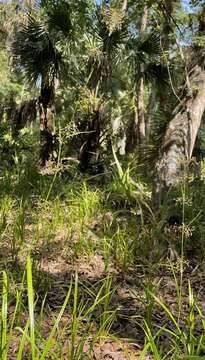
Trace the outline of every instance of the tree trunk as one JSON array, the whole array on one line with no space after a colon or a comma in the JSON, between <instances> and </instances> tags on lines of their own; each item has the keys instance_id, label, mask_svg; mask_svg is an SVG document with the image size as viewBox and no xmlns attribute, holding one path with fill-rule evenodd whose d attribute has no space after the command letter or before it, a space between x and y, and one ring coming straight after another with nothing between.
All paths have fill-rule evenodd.
<instances>
[{"instance_id":1,"label":"tree trunk","mask_svg":"<svg viewBox=\"0 0 205 360\"><path fill-rule=\"evenodd\" d=\"M146 135L145 116L144 95L144 66L142 63L140 66L140 73L137 88L136 104L138 115L138 137L139 143L143 143L145 139ZM148 10L147 6L144 6L142 14L139 32L139 36L143 36L147 24Z\"/></svg>"},{"instance_id":2,"label":"tree trunk","mask_svg":"<svg viewBox=\"0 0 205 360\"><path fill-rule=\"evenodd\" d=\"M101 108L93 112L88 123L88 135L87 139L81 148L79 157L80 159L80 170L83 171L91 170L92 173L94 169L96 167L97 167L96 171L98 172L100 169L99 159L100 155L100 148L101 120Z\"/></svg>"},{"instance_id":3,"label":"tree trunk","mask_svg":"<svg viewBox=\"0 0 205 360\"><path fill-rule=\"evenodd\" d=\"M52 86L48 86L44 85L41 90L41 94L39 98L39 103L40 125L40 157L41 165L45 167L46 161L47 161L53 158L54 144L55 137L54 116L55 112L54 97L54 89Z\"/></svg>"},{"instance_id":4,"label":"tree trunk","mask_svg":"<svg viewBox=\"0 0 205 360\"><path fill-rule=\"evenodd\" d=\"M128 0L123 0L122 11L125 12L127 11L128 5Z\"/></svg>"},{"instance_id":5,"label":"tree trunk","mask_svg":"<svg viewBox=\"0 0 205 360\"><path fill-rule=\"evenodd\" d=\"M173 33L173 17L174 5L175 5L177 1L175 0L165 0L164 3L161 4L162 10L164 17L162 27L162 33L161 42L163 50L165 51L169 50L171 43L172 41L173 43L173 38L171 41L170 34Z\"/></svg>"},{"instance_id":6,"label":"tree trunk","mask_svg":"<svg viewBox=\"0 0 205 360\"><path fill-rule=\"evenodd\" d=\"M137 99L138 124L138 133L139 143L143 143L145 139L146 135L145 116L144 97L144 81L143 74L144 70L142 64L140 68L141 75L140 73L140 76L138 88Z\"/></svg>"},{"instance_id":7,"label":"tree trunk","mask_svg":"<svg viewBox=\"0 0 205 360\"><path fill-rule=\"evenodd\" d=\"M170 64L171 60L170 59L170 49L172 49L172 45L176 42L174 34L176 25L173 21L174 11L178 0L165 0L159 3L159 6L163 16L161 26L161 39L160 43L162 52L161 63L162 67L169 69ZM163 87L158 88L158 96L159 110L166 116L170 116L168 115L170 108L170 99Z\"/></svg>"},{"instance_id":8,"label":"tree trunk","mask_svg":"<svg viewBox=\"0 0 205 360\"><path fill-rule=\"evenodd\" d=\"M126 147L126 134L125 127L122 120L122 116L119 116L112 119L112 127L113 143L115 152L120 154L121 155L125 155L126 151L125 149Z\"/></svg>"},{"instance_id":9,"label":"tree trunk","mask_svg":"<svg viewBox=\"0 0 205 360\"><path fill-rule=\"evenodd\" d=\"M27 125L33 125L36 120L37 114L37 101L36 99L32 99L28 101L26 101L21 105L19 109L16 110L16 113L14 117L13 123L14 135L18 135L20 130L26 126Z\"/></svg>"},{"instance_id":10,"label":"tree trunk","mask_svg":"<svg viewBox=\"0 0 205 360\"><path fill-rule=\"evenodd\" d=\"M127 128L126 135L126 142L125 153L132 153L135 148L137 144L138 138L138 112L136 106L135 107L133 117Z\"/></svg>"},{"instance_id":11,"label":"tree trunk","mask_svg":"<svg viewBox=\"0 0 205 360\"><path fill-rule=\"evenodd\" d=\"M151 122L153 113L154 113L156 101L156 84L154 83L151 88L148 101L146 117L146 123L145 121L146 127L146 140L149 141L149 139L151 131Z\"/></svg>"},{"instance_id":12,"label":"tree trunk","mask_svg":"<svg viewBox=\"0 0 205 360\"><path fill-rule=\"evenodd\" d=\"M159 202L163 200L166 193L169 188L179 183L180 182L183 168L187 160L191 158L197 135L205 108L205 80L204 57L201 63L194 66L191 71L190 84L194 94L190 97L185 96L173 113L173 117L168 125L161 148L159 159L156 165L156 176L153 194L153 200ZM195 59L199 58L200 54L195 54Z\"/></svg>"}]
</instances>

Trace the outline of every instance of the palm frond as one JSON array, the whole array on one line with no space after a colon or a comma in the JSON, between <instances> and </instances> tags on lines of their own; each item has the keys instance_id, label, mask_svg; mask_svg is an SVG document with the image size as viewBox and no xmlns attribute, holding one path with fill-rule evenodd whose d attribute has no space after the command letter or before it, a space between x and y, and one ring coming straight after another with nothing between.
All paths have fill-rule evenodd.
<instances>
[{"instance_id":1,"label":"palm frond","mask_svg":"<svg viewBox=\"0 0 205 360\"><path fill-rule=\"evenodd\" d=\"M72 24L70 16L70 6L67 2L63 1L57 1L47 8L47 20L49 32L51 34L58 32L66 37L69 36L72 30Z\"/></svg>"},{"instance_id":2,"label":"palm frond","mask_svg":"<svg viewBox=\"0 0 205 360\"><path fill-rule=\"evenodd\" d=\"M108 84L111 77L111 70L114 64L119 58L118 54L120 50L121 44L123 44L127 35L127 24L124 15L120 9L110 7L102 6L97 6L95 16L92 27L93 34L92 39L96 39L94 40L95 46L90 46L93 42L89 41L89 55L87 67L88 72L89 84L92 88L97 86L95 85L101 83L101 85L106 87Z\"/></svg>"},{"instance_id":3,"label":"palm frond","mask_svg":"<svg viewBox=\"0 0 205 360\"><path fill-rule=\"evenodd\" d=\"M169 119L169 118L165 112L159 109L152 114L151 135L149 141L149 143L145 144L142 145L141 152L141 163L150 168L154 168L154 165L159 155L159 151L161 147L164 135Z\"/></svg>"},{"instance_id":4,"label":"palm frond","mask_svg":"<svg viewBox=\"0 0 205 360\"><path fill-rule=\"evenodd\" d=\"M102 7L97 7L95 27L94 30L101 40L103 44L102 51L110 55L118 48L120 44L124 42L127 36L127 23L122 12L118 9Z\"/></svg>"},{"instance_id":5,"label":"palm frond","mask_svg":"<svg viewBox=\"0 0 205 360\"><path fill-rule=\"evenodd\" d=\"M145 53L151 57L156 57L160 55L161 55L160 37L159 33L155 32L145 34L142 38L139 39L138 52L142 52Z\"/></svg>"},{"instance_id":6,"label":"palm frond","mask_svg":"<svg viewBox=\"0 0 205 360\"><path fill-rule=\"evenodd\" d=\"M61 55L53 43L43 23L39 20L35 18L31 15L28 15L28 21L26 25L17 33L16 38L14 42L12 47L12 51L14 58L18 58L20 66L24 71L27 78L30 82L35 82L38 80L39 76L43 77L48 76L53 77L57 75L60 71Z\"/></svg>"},{"instance_id":7,"label":"palm frond","mask_svg":"<svg viewBox=\"0 0 205 360\"><path fill-rule=\"evenodd\" d=\"M172 111L175 106L176 100L171 92L170 88L166 88L167 95L166 104L166 108L161 108L160 103L152 114L151 123L150 125L151 129L149 143L142 145L141 153L141 161L145 166L150 167L154 167L158 158L160 149L161 149L164 137L168 123L169 123Z\"/></svg>"},{"instance_id":8,"label":"palm frond","mask_svg":"<svg viewBox=\"0 0 205 360\"><path fill-rule=\"evenodd\" d=\"M155 32L151 33L149 33L141 37L133 37L129 39L126 45L126 50L128 50L129 56L129 61L131 66L134 70L136 74L139 72L140 65L143 64L146 66L150 66L150 64L153 64L160 63L160 57L161 53L160 40L159 34Z\"/></svg>"}]
</instances>

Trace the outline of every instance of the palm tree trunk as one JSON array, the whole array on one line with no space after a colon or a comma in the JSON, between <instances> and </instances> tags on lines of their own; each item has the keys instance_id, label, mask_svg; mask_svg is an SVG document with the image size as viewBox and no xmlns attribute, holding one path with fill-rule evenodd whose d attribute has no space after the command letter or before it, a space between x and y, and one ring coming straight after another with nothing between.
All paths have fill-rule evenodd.
<instances>
[{"instance_id":1,"label":"palm tree trunk","mask_svg":"<svg viewBox=\"0 0 205 360\"><path fill-rule=\"evenodd\" d=\"M32 99L28 101L23 102L19 109L17 109L13 120L13 132L14 136L18 136L21 129L28 125L28 124L33 125L36 120L37 114L37 101L36 99Z\"/></svg>"},{"instance_id":2,"label":"palm tree trunk","mask_svg":"<svg viewBox=\"0 0 205 360\"><path fill-rule=\"evenodd\" d=\"M44 166L48 160L52 159L53 155L54 147L55 132L54 121L55 110L54 99L54 90L53 86L44 85L41 90L41 94L39 98L39 103L40 125L40 157L41 165Z\"/></svg>"},{"instance_id":3,"label":"palm tree trunk","mask_svg":"<svg viewBox=\"0 0 205 360\"><path fill-rule=\"evenodd\" d=\"M126 141L125 152L128 153L132 153L135 148L137 144L138 138L138 112L136 107L135 105L133 117L130 122L127 128L126 135ZM136 99L134 99L134 100L136 104Z\"/></svg>"},{"instance_id":4,"label":"palm tree trunk","mask_svg":"<svg viewBox=\"0 0 205 360\"><path fill-rule=\"evenodd\" d=\"M128 5L128 0L123 0L122 11L125 12L127 11Z\"/></svg>"},{"instance_id":5,"label":"palm tree trunk","mask_svg":"<svg viewBox=\"0 0 205 360\"><path fill-rule=\"evenodd\" d=\"M174 34L176 25L173 21L174 11L178 2L178 0L165 0L159 4L162 13L161 34L161 39L160 43L163 56L161 58L161 65L166 68L170 67L169 66L170 58L169 52L170 54L170 48L171 50L174 41L175 44L175 37L172 35ZM169 112L169 98L163 88L158 89L158 98L159 108L161 112L165 114L165 116L167 116Z\"/></svg>"},{"instance_id":6,"label":"palm tree trunk","mask_svg":"<svg viewBox=\"0 0 205 360\"><path fill-rule=\"evenodd\" d=\"M140 143L144 142L146 135L145 116L144 95L144 66L142 63L140 66L140 75L139 77L137 89L136 104L138 115L138 135L139 143ZM147 24L148 10L147 6L144 6L141 18L139 33L140 36L143 36Z\"/></svg>"},{"instance_id":7,"label":"palm tree trunk","mask_svg":"<svg viewBox=\"0 0 205 360\"><path fill-rule=\"evenodd\" d=\"M177 107L173 113L173 117L168 125L161 148L159 159L156 164L156 175L153 196L153 201L158 203L164 200L167 190L180 182L183 168L187 160L190 160L193 150L197 135L205 108L205 78L204 59L201 58L201 63L194 66L191 71L190 84L192 89L195 89L195 93L191 96L185 96ZM197 59L197 54L195 54L195 58ZM199 59L200 54L198 54Z\"/></svg>"},{"instance_id":8,"label":"palm tree trunk","mask_svg":"<svg viewBox=\"0 0 205 360\"><path fill-rule=\"evenodd\" d=\"M98 171L100 166L99 161L100 153L100 149L101 121L101 109L98 109L92 114L90 119L88 123L88 134L87 139L83 145L80 151L80 170L83 171L92 170L93 173L93 168L97 166L97 173Z\"/></svg>"},{"instance_id":9,"label":"palm tree trunk","mask_svg":"<svg viewBox=\"0 0 205 360\"><path fill-rule=\"evenodd\" d=\"M145 117L144 97L144 84L143 71L144 73L143 65L141 65L141 67L140 72L141 72L139 81L137 97L137 107L138 117L137 115L138 121L138 133L139 143L145 142L144 141L146 136Z\"/></svg>"},{"instance_id":10,"label":"palm tree trunk","mask_svg":"<svg viewBox=\"0 0 205 360\"><path fill-rule=\"evenodd\" d=\"M162 10L164 17L162 25L162 38L161 36L162 47L164 51L168 50L170 47L172 41L173 43L173 38L171 41L170 34L173 33L173 16L174 6L176 6L177 1L175 0L165 0L164 3L161 4Z\"/></svg>"},{"instance_id":11,"label":"palm tree trunk","mask_svg":"<svg viewBox=\"0 0 205 360\"><path fill-rule=\"evenodd\" d=\"M154 83L151 88L149 97L148 101L146 117L146 123L145 121L146 129L146 140L149 141L149 136L150 138L152 116L154 112L156 100L156 83Z\"/></svg>"}]
</instances>

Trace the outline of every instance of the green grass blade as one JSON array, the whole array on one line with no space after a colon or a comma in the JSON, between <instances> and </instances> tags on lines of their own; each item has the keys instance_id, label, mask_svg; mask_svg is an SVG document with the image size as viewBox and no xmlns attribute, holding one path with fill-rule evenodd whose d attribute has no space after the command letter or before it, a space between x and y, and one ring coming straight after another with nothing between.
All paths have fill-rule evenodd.
<instances>
[{"instance_id":1,"label":"green grass blade","mask_svg":"<svg viewBox=\"0 0 205 360\"><path fill-rule=\"evenodd\" d=\"M118 174L120 179L123 179L124 172L123 171L120 163L118 159L115 151L113 146L112 145L112 150L114 158L117 168Z\"/></svg>"},{"instance_id":2,"label":"green grass blade","mask_svg":"<svg viewBox=\"0 0 205 360\"><path fill-rule=\"evenodd\" d=\"M17 318L17 324L18 322L18 318L21 311L22 301L22 293L24 288L24 284L25 280L26 272L24 271L21 283L21 290L16 292L16 303L14 311L11 322L9 334L9 338L11 338L13 329L14 328L14 324Z\"/></svg>"},{"instance_id":3,"label":"green grass blade","mask_svg":"<svg viewBox=\"0 0 205 360\"><path fill-rule=\"evenodd\" d=\"M30 332L31 350L32 360L36 360L35 353L35 332L34 313L34 298L33 289L32 272L32 268L30 256L28 256L27 261L27 291L28 295L29 313L29 324Z\"/></svg>"},{"instance_id":4,"label":"green grass blade","mask_svg":"<svg viewBox=\"0 0 205 360\"><path fill-rule=\"evenodd\" d=\"M76 271L75 276L75 280L74 295L73 308L72 321L71 338L71 359L74 359L75 348L75 344L78 330L78 326L77 309L78 291L78 274Z\"/></svg>"},{"instance_id":5,"label":"green grass blade","mask_svg":"<svg viewBox=\"0 0 205 360\"><path fill-rule=\"evenodd\" d=\"M177 321L174 317L173 315L166 305L157 297L152 293L150 291L150 293L155 300L163 309L169 317L175 326L179 333L180 334L181 334L181 330Z\"/></svg>"},{"instance_id":6,"label":"green grass blade","mask_svg":"<svg viewBox=\"0 0 205 360\"><path fill-rule=\"evenodd\" d=\"M145 327L144 331L148 340L150 344L150 348L153 354L154 360L161 360L161 357L158 351L156 346L155 341L156 336L153 336L149 327L146 321L143 323L145 323Z\"/></svg>"},{"instance_id":7,"label":"green grass blade","mask_svg":"<svg viewBox=\"0 0 205 360\"><path fill-rule=\"evenodd\" d=\"M17 360L22 360L23 351L25 346L26 341L27 339L30 343L30 339L29 339L27 334L29 326L29 320L28 318L24 332L21 328L18 327L15 329L22 333L22 336L17 356Z\"/></svg>"},{"instance_id":8,"label":"green grass blade","mask_svg":"<svg viewBox=\"0 0 205 360\"><path fill-rule=\"evenodd\" d=\"M51 344L52 339L58 326L64 312L70 298L72 287L72 281L71 281L67 295L65 299L62 307L58 315L54 325L48 338L44 347L43 353L42 354L40 358L40 360L42 360L46 359L48 354L50 350Z\"/></svg>"},{"instance_id":9,"label":"green grass blade","mask_svg":"<svg viewBox=\"0 0 205 360\"><path fill-rule=\"evenodd\" d=\"M1 341L1 358L2 360L6 360L7 358L7 306L8 308L7 301L7 275L5 271L3 271L3 281L2 300L2 322Z\"/></svg>"},{"instance_id":10,"label":"green grass blade","mask_svg":"<svg viewBox=\"0 0 205 360\"><path fill-rule=\"evenodd\" d=\"M196 342L194 334L195 322L194 306L195 304L194 300L193 289L191 288L191 284L189 279L188 282L189 300L189 342L188 347L189 351L189 355L193 355L195 351L195 342Z\"/></svg>"},{"instance_id":11,"label":"green grass blade","mask_svg":"<svg viewBox=\"0 0 205 360\"><path fill-rule=\"evenodd\" d=\"M149 342L146 344L145 345L142 351L141 352L138 360L144 360L146 355L147 355L147 351L149 350L150 346L150 342Z\"/></svg>"}]
</instances>

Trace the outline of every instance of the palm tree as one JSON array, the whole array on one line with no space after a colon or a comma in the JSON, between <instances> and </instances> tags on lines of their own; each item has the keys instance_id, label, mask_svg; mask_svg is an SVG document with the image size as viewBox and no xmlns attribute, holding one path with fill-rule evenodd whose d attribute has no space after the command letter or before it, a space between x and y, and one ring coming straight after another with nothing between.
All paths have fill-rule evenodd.
<instances>
[{"instance_id":1,"label":"palm tree","mask_svg":"<svg viewBox=\"0 0 205 360\"><path fill-rule=\"evenodd\" d=\"M136 106L135 119L133 120L132 129L130 133L133 139L128 138L128 142L133 145L127 148L131 150L137 143L140 144L144 141L148 134L150 125L146 122L150 121L150 107L153 106L154 97L151 89L147 113L145 112L144 99L145 84L153 84L156 90L161 79L160 72L161 67L160 62L160 58L161 52L159 34L156 32L145 33L144 31L138 36L134 36L129 39L126 45L128 53L128 59L134 80L135 104Z\"/></svg>"},{"instance_id":2,"label":"palm tree","mask_svg":"<svg viewBox=\"0 0 205 360\"><path fill-rule=\"evenodd\" d=\"M41 15L41 11L37 11L33 14L28 15L27 23L17 32L15 40L12 47L14 59L18 61L18 66L23 69L27 80L31 84L37 84L40 88L39 102L40 125L40 141L41 145L40 154L41 164L44 166L46 162L52 156L54 147L55 135L55 126L54 122L55 112L55 93L56 87L62 73L64 61L62 52L60 46L61 41L70 37L72 29L70 17L69 6L67 2L62 1L54 3L43 10Z\"/></svg>"},{"instance_id":3,"label":"palm tree","mask_svg":"<svg viewBox=\"0 0 205 360\"><path fill-rule=\"evenodd\" d=\"M138 131L138 137L139 143L141 143L145 141L146 135L145 114L144 103L144 94L145 90L144 85L144 66L143 62L141 62L139 67L139 71L137 85L136 103L137 107L137 111ZM148 14L148 10L147 5L145 5L142 12L139 31L139 36L141 39L144 35L146 30Z\"/></svg>"},{"instance_id":4,"label":"palm tree","mask_svg":"<svg viewBox=\"0 0 205 360\"><path fill-rule=\"evenodd\" d=\"M99 164L100 162L100 145L101 131L105 125L106 101L111 90L111 80L113 67L117 60L120 46L123 42L126 35L125 8L120 9L106 5L97 6L96 11L94 24L89 39L92 38L92 41L88 41L88 48L89 52L87 64L87 72L88 80L87 85L89 90L92 95L94 105L90 115L89 116L87 129L88 133L87 138L82 147L80 153L80 168L84 171L88 169L92 161Z\"/></svg>"}]
</instances>

